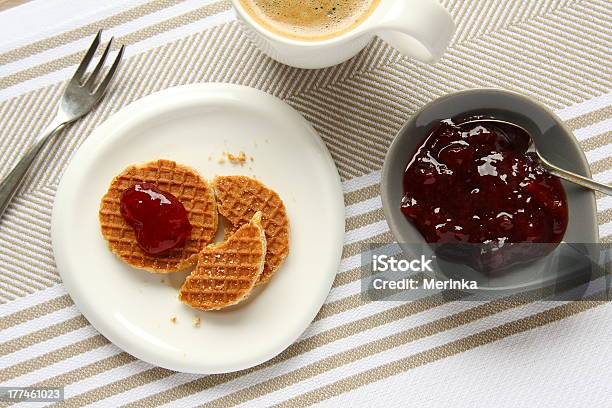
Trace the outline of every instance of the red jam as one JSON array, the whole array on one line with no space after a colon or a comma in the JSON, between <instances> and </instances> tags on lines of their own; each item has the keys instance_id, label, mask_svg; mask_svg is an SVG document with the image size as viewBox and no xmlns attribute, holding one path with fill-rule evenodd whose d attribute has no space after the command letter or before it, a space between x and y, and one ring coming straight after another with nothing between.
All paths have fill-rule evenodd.
<instances>
[{"instance_id":1,"label":"red jam","mask_svg":"<svg viewBox=\"0 0 612 408\"><path fill-rule=\"evenodd\" d=\"M491 122L481 122L456 126L451 120L446 120L433 130L409 163L404 173L404 195L400 209L429 243L474 243L501 247L509 243L559 243L563 238L568 222L568 210L565 192L559 179L547 172L539 163L535 154L526 152L532 143L530 135L517 127ZM543 255L533 251L524 255L528 258Z\"/></svg>"},{"instance_id":2,"label":"red jam","mask_svg":"<svg viewBox=\"0 0 612 408\"><path fill-rule=\"evenodd\" d=\"M120 200L120 211L127 223L134 229L139 246L147 253L153 255L159 255L171 249L184 246L191 232L192 227L188 219L186 210L181 202L173 195L158 188L153 184L147 183L139 183L123 191Z\"/></svg>"}]
</instances>

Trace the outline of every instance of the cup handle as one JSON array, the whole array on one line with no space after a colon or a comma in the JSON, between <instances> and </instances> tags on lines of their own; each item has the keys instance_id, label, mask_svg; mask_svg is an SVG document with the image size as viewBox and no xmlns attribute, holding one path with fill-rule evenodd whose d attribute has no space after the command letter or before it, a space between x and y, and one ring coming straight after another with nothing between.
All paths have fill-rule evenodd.
<instances>
[{"instance_id":1,"label":"cup handle","mask_svg":"<svg viewBox=\"0 0 612 408\"><path fill-rule=\"evenodd\" d=\"M442 57L455 31L455 25L452 18L443 6L439 4L438 0L401 0L391 2L391 6L377 23L374 31L381 38L404 55L411 56L425 62L434 63Z\"/></svg>"}]
</instances>

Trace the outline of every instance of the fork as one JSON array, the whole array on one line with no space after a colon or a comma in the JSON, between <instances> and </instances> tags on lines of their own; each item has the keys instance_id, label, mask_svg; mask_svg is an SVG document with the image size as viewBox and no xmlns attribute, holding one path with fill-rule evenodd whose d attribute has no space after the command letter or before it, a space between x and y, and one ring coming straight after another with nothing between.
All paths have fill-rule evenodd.
<instances>
[{"instance_id":1,"label":"fork","mask_svg":"<svg viewBox=\"0 0 612 408\"><path fill-rule=\"evenodd\" d=\"M0 183L0 218L21 184L32 163L46 144L56 135L68 125L87 114L103 97L117 70L126 47L122 45L115 59L106 75L96 87L96 80L104 66L105 61L110 51L113 39L112 37L102 54L101 58L91 73L86 78L86 72L101 42L102 30L100 30L79 65L74 75L70 80L64 92L55 117L36 139L16 165Z\"/></svg>"}]
</instances>

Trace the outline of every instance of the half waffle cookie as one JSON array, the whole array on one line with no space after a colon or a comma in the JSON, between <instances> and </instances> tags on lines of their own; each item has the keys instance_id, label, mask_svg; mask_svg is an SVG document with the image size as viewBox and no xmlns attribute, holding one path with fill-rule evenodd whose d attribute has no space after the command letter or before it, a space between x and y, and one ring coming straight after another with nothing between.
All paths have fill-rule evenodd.
<instances>
[{"instance_id":1,"label":"half waffle cookie","mask_svg":"<svg viewBox=\"0 0 612 408\"><path fill-rule=\"evenodd\" d=\"M99 218L102 234L107 241L111 251L128 264L134 267L158 273L176 272L187 268L197 262L197 255L215 236L218 224L218 215L213 192L208 183L193 170L169 160L158 160L138 166L130 166L113 179L108 191L101 200ZM138 246L134 229L127 224L120 211L120 199L122 192L136 184L136 183L153 183L159 188L172 194L182 203L188 214L188 218L192 228L190 236L183 247L172 249L160 255L149 255Z\"/></svg>"},{"instance_id":2,"label":"half waffle cookie","mask_svg":"<svg viewBox=\"0 0 612 408\"><path fill-rule=\"evenodd\" d=\"M209 245L199 253L197 266L181 287L179 294L179 299L189 306L203 310L216 310L237 304L248 297L263 271L266 251L266 239L261 222L262 218L261 212L257 212L249 222L243 225L223 243Z\"/></svg>"},{"instance_id":3,"label":"half waffle cookie","mask_svg":"<svg viewBox=\"0 0 612 408\"><path fill-rule=\"evenodd\" d=\"M219 211L232 225L227 226L226 235L230 235L235 230L243 224L248 222L256 212L262 211L262 224L265 231L267 244L267 251L264 270L257 284L266 283L280 266L289 253L289 223L284 204L279 195L256 180L245 176L221 176L215 178L212 183L218 202Z\"/></svg>"}]
</instances>

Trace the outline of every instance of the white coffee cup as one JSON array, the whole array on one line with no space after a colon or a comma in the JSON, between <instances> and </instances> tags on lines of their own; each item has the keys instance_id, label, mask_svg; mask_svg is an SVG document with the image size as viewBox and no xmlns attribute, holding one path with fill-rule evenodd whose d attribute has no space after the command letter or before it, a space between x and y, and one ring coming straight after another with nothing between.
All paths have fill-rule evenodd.
<instances>
[{"instance_id":1,"label":"white coffee cup","mask_svg":"<svg viewBox=\"0 0 612 408\"><path fill-rule=\"evenodd\" d=\"M439 4L438 0L381 0L380 4L366 20L352 30L336 37L320 41L297 40L274 33L263 27L246 12L239 0L231 0L239 18L247 28L247 32L252 41L264 52L272 58L285 64L300 68L316 69L332 66L348 60L364 48L374 36L378 36L403 54L425 62L433 63L442 56L450 41L455 29L455 25L449 13Z\"/></svg>"}]
</instances>

